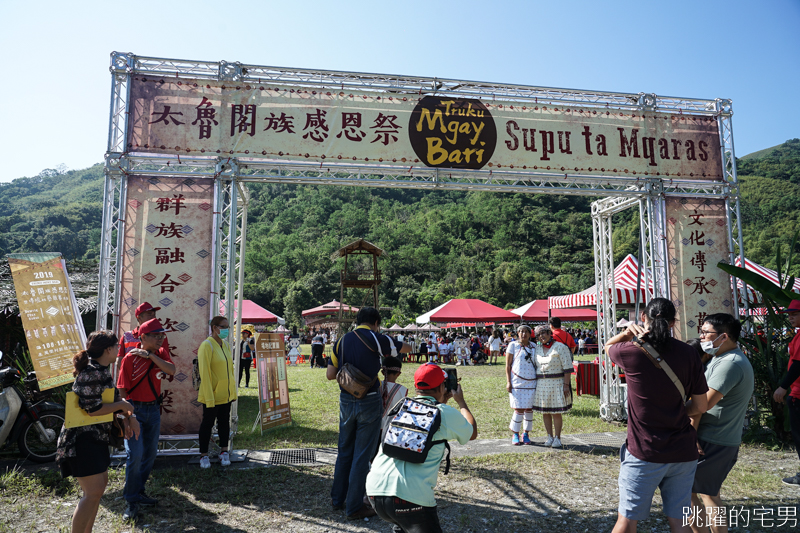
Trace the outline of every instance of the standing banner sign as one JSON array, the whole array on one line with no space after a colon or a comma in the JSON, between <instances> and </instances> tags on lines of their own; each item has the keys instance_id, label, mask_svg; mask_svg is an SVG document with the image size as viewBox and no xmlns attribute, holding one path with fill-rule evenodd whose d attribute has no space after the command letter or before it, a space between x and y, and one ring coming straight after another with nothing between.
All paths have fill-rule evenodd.
<instances>
[{"instance_id":1,"label":"standing banner sign","mask_svg":"<svg viewBox=\"0 0 800 533\"><path fill-rule=\"evenodd\" d=\"M177 178L142 176L132 176L128 179L123 262L121 280L120 333L131 330L138 325L134 314L136 307L145 301L160 309L157 316L167 331L170 356L176 367L175 378L161 388L165 394L161 408L161 433L175 435L197 433L202 419L202 406L192 385L192 361L196 356L200 344L209 334L208 326L212 311L210 307L212 280L212 250L214 183L212 178Z\"/></svg>"},{"instance_id":2,"label":"standing banner sign","mask_svg":"<svg viewBox=\"0 0 800 533\"><path fill-rule=\"evenodd\" d=\"M732 289L730 276L716 266L720 262L730 262L730 252L727 230L726 208L724 200L679 198L671 197L666 199L667 238L670 278L671 298L677 309L677 319L673 330L676 338L685 341L699 336L700 329L707 315L718 313L733 313Z\"/></svg>"},{"instance_id":3,"label":"standing banner sign","mask_svg":"<svg viewBox=\"0 0 800 533\"><path fill-rule=\"evenodd\" d=\"M258 378L259 396L259 409L261 425L261 432L282 425L291 423L291 417L286 369L286 355L283 335L278 333L257 333L256 338L256 370Z\"/></svg>"},{"instance_id":4,"label":"standing banner sign","mask_svg":"<svg viewBox=\"0 0 800 533\"><path fill-rule=\"evenodd\" d=\"M7 256L14 283L24 331L40 390L44 390L74 382L72 356L86 346L86 336L63 259L59 253L30 253L26 254L11 254Z\"/></svg>"}]
</instances>

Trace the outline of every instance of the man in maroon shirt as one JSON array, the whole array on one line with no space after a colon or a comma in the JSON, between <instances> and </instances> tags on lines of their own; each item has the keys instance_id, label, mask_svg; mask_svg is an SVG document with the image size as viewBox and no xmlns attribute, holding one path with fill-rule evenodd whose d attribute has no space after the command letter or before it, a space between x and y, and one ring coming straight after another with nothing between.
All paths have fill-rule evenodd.
<instances>
[{"instance_id":1,"label":"man in maroon shirt","mask_svg":"<svg viewBox=\"0 0 800 533\"><path fill-rule=\"evenodd\" d=\"M612 361L625 370L628 393L629 418L626 442L620 453L621 464L619 479L620 498L617 522L612 533L635 533L637 521L648 518L654 490L660 488L664 511L672 532L692 530L684 523L684 516L691 507L691 491L698 459L697 434L688 417L684 399L676 386L664 370L655 366L642 349L631 341L636 337L651 344L676 375L698 411L705 412L707 403L706 393L708 389L699 355L694 348L669 336L675 321L675 307L668 299L654 298L641 315L644 328L632 323L627 330L610 339L605 347Z\"/></svg>"}]
</instances>

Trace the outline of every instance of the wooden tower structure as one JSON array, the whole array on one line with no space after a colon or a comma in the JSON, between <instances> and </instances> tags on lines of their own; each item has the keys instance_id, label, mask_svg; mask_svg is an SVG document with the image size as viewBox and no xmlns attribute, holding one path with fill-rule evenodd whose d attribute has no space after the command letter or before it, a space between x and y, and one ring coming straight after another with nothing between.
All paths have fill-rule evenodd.
<instances>
[{"instance_id":1,"label":"wooden tower structure","mask_svg":"<svg viewBox=\"0 0 800 533\"><path fill-rule=\"evenodd\" d=\"M385 252L373 244L363 239L359 239L335 251L330 258L335 262L344 256L344 263L343 268L340 272L340 305L338 319L341 330L346 331L355 319L355 312L341 304L345 299L345 289L351 288L360 289L367 291L362 304L359 308L365 306L370 305L378 309L378 286L381 282L381 272L378 268L378 258Z\"/></svg>"}]
</instances>

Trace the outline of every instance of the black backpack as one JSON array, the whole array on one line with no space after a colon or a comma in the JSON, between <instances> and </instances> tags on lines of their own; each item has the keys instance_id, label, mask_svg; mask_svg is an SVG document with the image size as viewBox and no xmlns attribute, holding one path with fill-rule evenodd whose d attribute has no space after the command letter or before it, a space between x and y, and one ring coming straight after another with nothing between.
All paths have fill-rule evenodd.
<instances>
[{"instance_id":1,"label":"black backpack","mask_svg":"<svg viewBox=\"0 0 800 533\"><path fill-rule=\"evenodd\" d=\"M438 402L420 398L406 398L398 401L388 414L392 418L384 436L382 446L383 453L389 457L417 464L424 463L431 448L438 444L444 444L447 450L446 459L445 476L450 470L450 447L447 440L432 440L441 425L441 413L437 406Z\"/></svg>"}]
</instances>

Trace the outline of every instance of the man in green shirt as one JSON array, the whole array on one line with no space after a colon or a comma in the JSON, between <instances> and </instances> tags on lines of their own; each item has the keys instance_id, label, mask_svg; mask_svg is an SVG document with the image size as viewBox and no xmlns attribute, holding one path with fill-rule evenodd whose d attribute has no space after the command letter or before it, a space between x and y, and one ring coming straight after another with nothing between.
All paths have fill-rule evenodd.
<instances>
[{"instance_id":1,"label":"man in green shirt","mask_svg":"<svg viewBox=\"0 0 800 533\"><path fill-rule=\"evenodd\" d=\"M439 467L445 451L443 443L432 446L424 463L417 464L389 457L383 453L382 447L375 459L367 479L366 489L373 507L382 519L395 525L394 532L441 533L433 490L437 482ZM433 441L457 439L462 445L477 437L477 424L465 401L461 386L454 392L448 391L445 386L446 372L432 362L420 366L415 373L414 378L417 397L437 401L442 423L433 437ZM445 404L451 398L455 399L459 410Z\"/></svg>"},{"instance_id":2,"label":"man in green shirt","mask_svg":"<svg viewBox=\"0 0 800 533\"><path fill-rule=\"evenodd\" d=\"M700 454L692 491L692 502L694 517L691 526L694 532L707 532L710 528L713 533L727 532L726 510L720 497L721 485L736 462L742 438L743 424L748 405L754 390L754 376L751 364L738 345L741 328L740 322L730 314L719 313L707 316L701 327L701 346L705 352L713 356L706 366L705 376L709 389L707 393L708 409L701 417L689 405L688 410L698 434L698 447Z\"/></svg>"}]
</instances>

